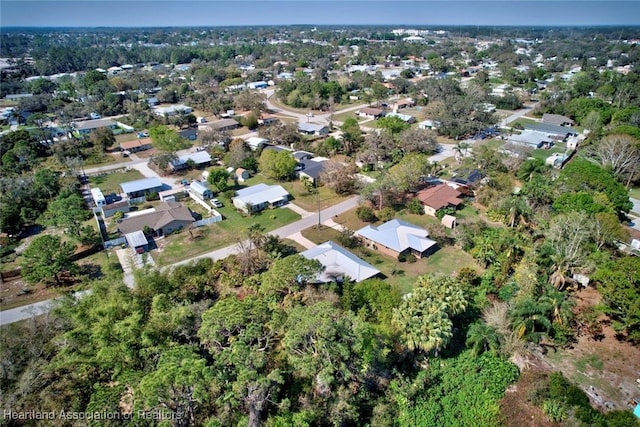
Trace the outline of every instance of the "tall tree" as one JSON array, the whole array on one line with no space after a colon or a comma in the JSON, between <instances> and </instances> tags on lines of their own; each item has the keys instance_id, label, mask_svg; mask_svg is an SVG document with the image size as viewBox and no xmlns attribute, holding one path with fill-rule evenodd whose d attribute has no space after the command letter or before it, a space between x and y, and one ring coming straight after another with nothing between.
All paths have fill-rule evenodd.
<instances>
[{"instance_id":1,"label":"tall tree","mask_svg":"<svg viewBox=\"0 0 640 427\"><path fill-rule=\"evenodd\" d=\"M66 271L71 273L75 272L76 267L71 258L75 250L74 246L67 242L63 242L58 236L46 235L36 237L22 254L22 275L28 282L33 283L54 279L56 285L61 285L61 273Z\"/></svg>"}]
</instances>

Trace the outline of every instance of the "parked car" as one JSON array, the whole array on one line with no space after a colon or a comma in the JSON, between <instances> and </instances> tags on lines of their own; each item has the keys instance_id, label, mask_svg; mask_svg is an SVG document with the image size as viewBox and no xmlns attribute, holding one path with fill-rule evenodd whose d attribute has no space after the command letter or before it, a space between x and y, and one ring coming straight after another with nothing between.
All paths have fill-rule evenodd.
<instances>
[{"instance_id":1,"label":"parked car","mask_svg":"<svg viewBox=\"0 0 640 427\"><path fill-rule=\"evenodd\" d=\"M211 198L210 202L214 207L219 208L223 207L223 204L216 198L212 199Z\"/></svg>"}]
</instances>

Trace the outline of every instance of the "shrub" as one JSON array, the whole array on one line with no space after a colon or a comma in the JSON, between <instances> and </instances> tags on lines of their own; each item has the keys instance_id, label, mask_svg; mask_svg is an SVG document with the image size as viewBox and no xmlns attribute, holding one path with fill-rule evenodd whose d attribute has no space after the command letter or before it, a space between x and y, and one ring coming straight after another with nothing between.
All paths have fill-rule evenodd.
<instances>
[{"instance_id":1,"label":"shrub","mask_svg":"<svg viewBox=\"0 0 640 427\"><path fill-rule=\"evenodd\" d=\"M362 221L367 222L373 222L377 220L376 216L374 212L370 207L364 205L360 205L356 210L356 214L358 218Z\"/></svg>"},{"instance_id":2,"label":"shrub","mask_svg":"<svg viewBox=\"0 0 640 427\"><path fill-rule=\"evenodd\" d=\"M406 256L406 261L409 263L415 263L417 260L416 256L413 254L411 253Z\"/></svg>"},{"instance_id":3,"label":"shrub","mask_svg":"<svg viewBox=\"0 0 640 427\"><path fill-rule=\"evenodd\" d=\"M346 248L354 248L359 246L360 242L357 236L355 236L353 230L345 228L340 233L337 239L340 244Z\"/></svg>"},{"instance_id":4,"label":"shrub","mask_svg":"<svg viewBox=\"0 0 640 427\"><path fill-rule=\"evenodd\" d=\"M406 262L407 260L407 255L403 253L400 253L397 258L398 261L401 262Z\"/></svg>"},{"instance_id":5,"label":"shrub","mask_svg":"<svg viewBox=\"0 0 640 427\"><path fill-rule=\"evenodd\" d=\"M395 213L394 209L390 207L386 207L378 211L378 217L381 221L386 222L391 220L395 217Z\"/></svg>"},{"instance_id":6,"label":"shrub","mask_svg":"<svg viewBox=\"0 0 640 427\"><path fill-rule=\"evenodd\" d=\"M567 416L567 411L564 405L560 402L556 400L550 399L543 402L543 410L550 420L554 422L558 422L564 420Z\"/></svg>"},{"instance_id":7,"label":"shrub","mask_svg":"<svg viewBox=\"0 0 640 427\"><path fill-rule=\"evenodd\" d=\"M423 215L425 212L424 213L424 208L422 204L418 198L413 198L406 206L409 212L413 214L419 215Z\"/></svg>"},{"instance_id":8,"label":"shrub","mask_svg":"<svg viewBox=\"0 0 640 427\"><path fill-rule=\"evenodd\" d=\"M159 200L159 196L158 192L150 192L145 194L145 200L148 201L152 201Z\"/></svg>"}]
</instances>

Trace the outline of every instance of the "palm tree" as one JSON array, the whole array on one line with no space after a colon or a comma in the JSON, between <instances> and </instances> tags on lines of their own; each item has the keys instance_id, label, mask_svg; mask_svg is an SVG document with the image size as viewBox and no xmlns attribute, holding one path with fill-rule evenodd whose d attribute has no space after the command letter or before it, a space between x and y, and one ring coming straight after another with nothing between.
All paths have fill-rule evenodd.
<instances>
[{"instance_id":1,"label":"palm tree","mask_svg":"<svg viewBox=\"0 0 640 427\"><path fill-rule=\"evenodd\" d=\"M549 306L552 323L562 326L567 325L573 317L573 311L574 301L568 298L567 294L552 287L547 287L544 294L540 299L541 302Z\"/></svg>"},{"instance_id":2,"label":"palm tree","mask_svg":"<svg viewBox=\"0 0 640 427\"><path fill-rule=\"evenodd\" d=\"M500 347L501 336L496 329L482 322L478 323L475 323L471 325L467 333L467 338L466 342L467 346L471 348L474 355L478 355L484 352L496 352Z\"/></svg>"},{"instance_id":3,"label":"palm tree","mask_svg":"<svg viewBox=\"0 0 640 427\"><path fill-rule=\"evenodd\" d=\"M549 319L550 311L550 306L543 301L537 301L529 298L520 302L512 309L511 314L514 329L519 337L535 342L539 342L544 335L548 334L551 328L552 324Z\"/></svg>"}]
</instances>

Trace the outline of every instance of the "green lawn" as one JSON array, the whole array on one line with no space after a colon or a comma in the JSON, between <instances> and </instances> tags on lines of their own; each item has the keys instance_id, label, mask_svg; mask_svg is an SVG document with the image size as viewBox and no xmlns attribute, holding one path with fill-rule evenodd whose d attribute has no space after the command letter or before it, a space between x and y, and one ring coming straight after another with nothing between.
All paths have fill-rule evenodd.
<instances>
[{"instance_id":1,"label":"green lawn","mask_svg":"<svg viewBox=\"0 0 640 427\"><path fill-rule=\"evenodd\" d=\"M549 156L555 153L563 153L567 150L564 144L560 145L556 145L550 149L536 149L531 152L531 157L545 161Z\"/></svg>"},{"instance_id":2,"label":"green lawn","mask_svg":"<svg viewBox=\"0 0 640 427\"><path fill-rule=\"evenodd\" d=\"M124 182L145 178L139 171L132 169L125 172L117 172L95 176L91 176L89 180L92 187L99 187L102 191L104 195L112 192L119 193L121 192L119 185Z\"/></svg>"},{"instance_id":3,"label":"green lawn","mask_svg":"<svg viewBox=\"0 0 640 427\"><path fill-rule=\"evenodd\" d=\"M157 252L152 253L156 262L161 265L166 265L234 244L245 238L245 233L248 227L253 224L260 224L267 232L300 219L299 215L287 208L279 208L271 210L267 210L249 217L237 212L227 199L221 199L225 206L217 209L224 217L223 221L199 228L194 232L194 236L200 233L200 237L193 238L187 229L165 238L165 242L160 243L165 246Z\"/></svg>"},{"instance_id":4,"label":"green lawn","mask_svg":"<svg viewBox=\"0 0 640 427\"><path fill-rule=\"evenodd\" d=\"M83 168L86 169L107 165L113 163L129 161L131 160L128 158L124 158L116 154L110 155L112 154L105 154L98 160L91 158L87 159L83 164Z\"/></svg>"},{"instance_id":5,"label":"green lawn","mask_svg":"<svg viewBox=\"0 0 640 427\"><path fill-rule=\"evenodd\" d=\"M410 292L417 277L426 274L438 274L451 275L466 267L479 268L470 255L461 250L454 247L448 246L440 249L429 257L418 260L414 263L406 262L402 263L393 258L371 249L365 248L358 248L350 249L353 253L380 270L388 282L398 287L404 293ZM303 236L317 244L332 240L336 242L339 234L336 230L323 226L319 231L315 226L302 231Z\"/></svg>"},{"instance_id":6,"label":"green lawn","mask_svg":"<svg viewBox=\"0 0 640 427\"><path fill-rule=\"evenodd\" d=\"M634 188L631 188L629 192L631 198L640 199L640 188L636 188L638 187Z\"/></svg>"}]
</instances>

